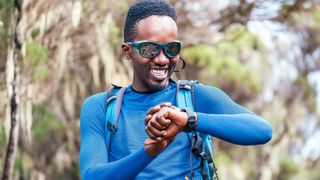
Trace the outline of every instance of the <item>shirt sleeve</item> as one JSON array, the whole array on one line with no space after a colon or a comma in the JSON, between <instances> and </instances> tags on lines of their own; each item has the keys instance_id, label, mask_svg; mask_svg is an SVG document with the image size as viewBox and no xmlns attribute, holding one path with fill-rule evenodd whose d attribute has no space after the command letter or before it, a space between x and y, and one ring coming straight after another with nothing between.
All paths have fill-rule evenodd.
<instances>
[{"instance_id":1,"label":"shirt sleeve","mask_svg":"<svg viewBox=\"0 0 320 180\"><path fill-rule=\"evenodd\" d=\"M197 131L209 134L215 137L231 143L242 145L254 145L267 143L272 137L272 128L270 124L266 120L250 111L242 106L236 103L227 95L222 91L214 87L208 86L201 84L197 84L195 90L195 97L196 111L198 118Z\"/></svg>"},{"instance_id":2,"label":"shirt sleeve","mask_svg":"<svg viewBox=\"0 0 320 180\"><path fill-rule=\"evenodd\" d=\"M153 158L147 154L143 147L131 154L119 160L112 162L107 162L107 153L106 144L104 136L105 114L105 107L104 103L107 97L100 95L102 94L98 94L88 98L83 104L81 111L80 118L81 143L80 150L80 171L82 179L132 179L140 173L154 158Z\"/></svg>"}]
</instances>

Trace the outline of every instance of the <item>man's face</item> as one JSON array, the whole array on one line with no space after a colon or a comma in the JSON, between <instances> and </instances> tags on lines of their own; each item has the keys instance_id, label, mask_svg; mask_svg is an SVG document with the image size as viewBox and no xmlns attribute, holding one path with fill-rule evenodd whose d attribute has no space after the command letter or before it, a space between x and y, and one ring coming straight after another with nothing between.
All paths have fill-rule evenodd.
<instances>
[{"instance_id":1,"label":"man's face","mask_svg":"<svg viewBox=\"0 0 320 180\"><path fill-rule=\"evenodd\" d=\"M174 58L168 58L162 49L159 54L153 58L149 59L141 56L131 45L130 47L130 57L132 60L134 73L133 78L132 86L136 91L143 92L158 91L164 89L168 84L170 78L174 70L176 65L179 60L179 56L175 56ZM174 20L167 16L150 16L142 20L137 23L136 35L133 42L140 41L150 41L160 43L166 43L178 40L177 39L177 26Z\"/></svg>"}]
</instances>

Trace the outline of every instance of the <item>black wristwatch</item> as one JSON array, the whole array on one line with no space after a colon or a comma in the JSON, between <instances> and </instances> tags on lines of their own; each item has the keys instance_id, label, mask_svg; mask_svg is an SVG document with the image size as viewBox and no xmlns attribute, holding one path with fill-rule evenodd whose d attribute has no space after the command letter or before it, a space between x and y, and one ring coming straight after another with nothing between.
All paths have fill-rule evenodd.
<instances>
[{"instance_id":1,"label":"black wristwatch","mask_svg":"<svg viewBox=\"0 0 320 180\"><path fill-rule=\"evenodd\" d=\"M185 129L183 130L186 132L190 132L195 130L196 128L196 118L194 113L193 110L192 110L189 108L182 108L181 111L186 112L188 116L187 124Z\"/></svg>"}]
</instances>

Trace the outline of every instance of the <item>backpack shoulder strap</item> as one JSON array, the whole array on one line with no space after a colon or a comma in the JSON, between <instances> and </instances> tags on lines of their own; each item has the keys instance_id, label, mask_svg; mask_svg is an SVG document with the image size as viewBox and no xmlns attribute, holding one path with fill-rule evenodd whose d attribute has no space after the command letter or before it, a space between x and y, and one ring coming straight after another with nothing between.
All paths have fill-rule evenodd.
<instances>
[{"instance_id":1,"label":"backpack shoulder strap","mask_svg":"<svg viewBox=\"0 0 320 180\"><path fill-rule=\"evenodd\" d=\"M208 135L203 133L195 132L188 133L189 140L191 141L191 149L190 158L191 178L193 174L192 162L193 152L202 158L201 163L201 172L202 176L204 179L208 179L217 178L216 172L216 168L213 162L212 155L212 145L211 136ZM185 108L187 107L193 110L194 111L198 110L197 109L195 102L195 84L199 83L196 81L180 80L177 82L176 99L177 103L177 107L181 108Z\"/></svg>"},{"instance_id":2,"label":"backpack shoulder strap","mask_svg":"<svg viewBox=\"0 0 320 180\"><path fill-rule=\"evenodd\" d=\"M182 108L189 108L193 111L195 110L194 107L194 84L192 81L184 80L180 80L177 82L176 93L176 101L177 107ZM194 178L194 174L192 162L193 157L194 153L192 152L196 151L200 152L201 150L202 142L200 138L193 132L188 132L187 135L191 144L191 149L189 158L190 164L190 178L192 179Z\"/></svg>"},{"instance_id":3,"label":"backpack shoulder strap","mask_svg":"<svg viewBox=\"0 0 320 180\"><path fill-rule=\"evenodd\" d=\"M177 82L176 99L177 107L181 108L185 108L187 107L193 110L194 111L196 110L195 101L194 91L195 85L198 82L196 81L180 80Z\"/></svg>"},{"instance_id":4,"label":"backpack shoulder strap","mask_svg":"<svg viewBox=\"0 0 320 180\"><path fill-rule=\"evenodd\" d=\"M117 128L116 124L119 118L120 113L121 109L122 101L124 93L126 89L126 87L121 87L113 85L108 89L107 94L106 108L105 131L105 139L108 155L109 153L110 149L110 145L111 139L112 134L115 134L117 130ZM107 159L108 161L108 156L107 154Z\"/></svg>"}]
</instances>

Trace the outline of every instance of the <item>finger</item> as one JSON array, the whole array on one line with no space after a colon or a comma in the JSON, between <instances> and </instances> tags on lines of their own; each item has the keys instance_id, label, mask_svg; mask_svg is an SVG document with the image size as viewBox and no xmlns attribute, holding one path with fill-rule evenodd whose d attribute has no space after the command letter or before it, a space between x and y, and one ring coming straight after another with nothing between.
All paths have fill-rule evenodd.
<instances>
[{"instance_id":1,"label":"finger","mask_svg":"<svg viewBox=\"0 0 320 180\"><path fill-rule=\"evenodd\" d=\"M148 138L148 139L144 141L144 145L149 145L153 144L158 143L158 141Z\"/></svg>"},{"instance_id":2,"label":"finger","mask_svg":"<svg viewBox=\"0 0 320 180\"><path fill-rule=\"evenodd\" d=\"M152 115L148 114L145 119L145 127L151 119L152 117Z\"/></svg>"},{"instance_id":3,"label":"finger","mask_svg":"<svg viewBox=\"0 0 320 180\"><path fill-rule=\"evenodd\" d=\"M162 108L160 107L162 106L159 105L155 106L149 109L147 113L148 116L149 114L152 115L157 112Z\"/></svg>"},{"instance_id":4,"label":"finger","mask_svg":"<svg viewBox=\"0 0 320 180\"><path fill-rule=\"evenodd\" d=\"M158 111L163 107L171 107L172 106L170 102L164 102L162 103L161 103L153 107L148 110L147 114L153 114Z\"/></svg>"},{"instance_id":5,"label":"finger","mask_svg":"<svg viewBox=\"0 0 320 180\"><path fill-rule=\"evenodd\" d=\"M159 115L155 114L157 115L150 115L150 114L146 116L145 121L145 126L150 122L154 122L152 123L158 122L155 124L151 124L154 125L157 129L161 130L165 129L171 121L169 119L165 119Z\"/></svg>"},{"instance_id":6,"label":"finger","mask_svg":"<svg viewBox=\"0 0 320 180\"><path fill-rule=\"evenodd\" d=\"M172 106L171 102L164 102L158 105L161 107L171 107Z\"/></svg>"},{"instance_id":7,"label":"finger","mask_svg":"<svg viewBox=\"0 0 320 180\"><path fill-rule=\"evenodd\" d=\"M157 129L149 125L148 124L145 129L150 138L152 138L152 139L160 141L163 140L163 137L166 136L166 132L164 131L157 130Z\"/></svg>"},{"instance_id":8,"label":"finger","mask_svg":"<svg viewBox=\"0 0 320 180\"><path fill-rule=\"evenodd\" d=\"M147 126L147 129L148 133L152 135L152 139L154 139L160 141L164 139L164 138L167 134L167 133L166 131L162 131L157 129L153 127Z\"/></svg>"},{"instance_id":9,"label":"finger","mask_svg":"<svg viewBox=\"0 0 320 180\"><path fill-rule=\"evenodd\" d=\"M166 127L171 123L171 120L169 119L167 119L164 117L159 113L155 115L157 117L155 118L156 120L161 126Z\"/></svg>"},{"instance_id":10,"label":"finger","mask_svg":"<svg viewBox=\"0 0 320 180\"><path fill-rule=\"evenodd\" d=\"M180 129L176 124L172 123L171 122L165 130L166 134L163 138L166 139L174 137L182 131L184 129Z\"/></svg>"},{"instance_id":11,"label":"finger","mask_svg":"<svg viewBox=\"0 0 320 180\"><path fill-rule=\"evenodd\" d=\"M178 111L182 110L178 107L174 106L171 106L169 107L175 110L180 110Z\"/></svg>"},{"instance_id":12,"label":"finger","mask_svg":"<svg viewBox=\"0 0 320 180\"><path fill-rule=\"evenodd\" d=\"M157 117L161 116L165 118L166 118L170 115L171 111L175 111L170 107L163 107L158 111L157 116Z\"/></svg>"},{"instance_id":13,"label":"finger","mask_svg":"<svg viewBox=\"0 0 320 180\"><path fill-rule=\"evenodd\" d=\"M157 129L157 130L161 131L165 129L169 123L163 125L159 123L159 120L154 118L155 119L151 120L148 122L151 127L152 125L152 127ZM166 120L169 121L170 123L170 120Z\"/></svg>"},{"instance_id":14,"label":"finger","mask_svg":"<svg viewBox=\"0 0 320 180\"><path fill-rule=\"evenodd\" d=\"M149 137L150 138L154 140L156 139L156 136L149 131L146 125L145 130L145 131Z\"/></svg>"}]
</instances>

